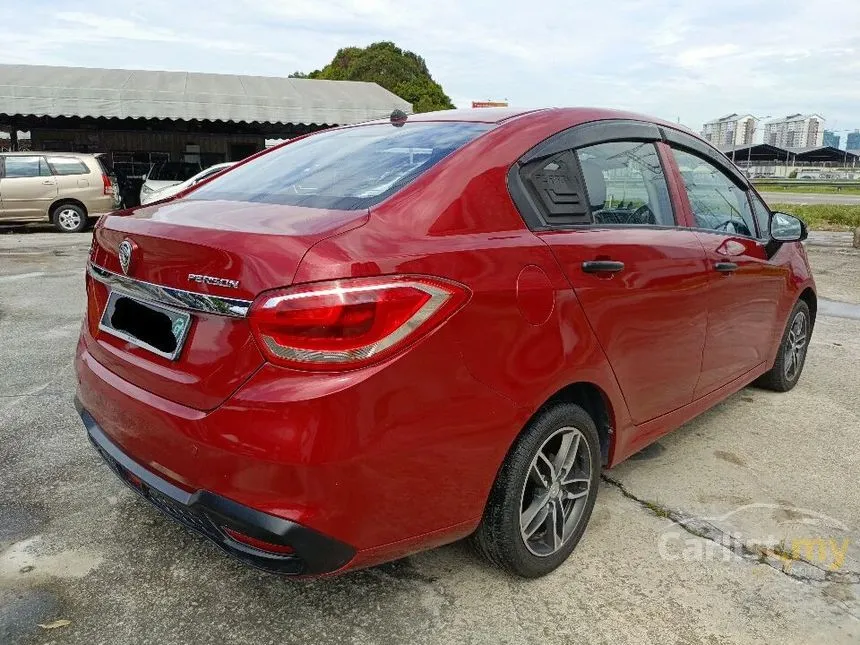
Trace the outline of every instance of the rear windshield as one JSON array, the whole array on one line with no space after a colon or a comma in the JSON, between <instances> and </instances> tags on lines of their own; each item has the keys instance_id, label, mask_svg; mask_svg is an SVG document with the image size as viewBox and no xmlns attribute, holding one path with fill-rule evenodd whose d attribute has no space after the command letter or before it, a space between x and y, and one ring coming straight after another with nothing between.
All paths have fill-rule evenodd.
<instances>
[{"instance_id":1,"label":"rear windshield","mask_svg":"<svg viewBox=\"0 0 860 645\"><path fill-rule=\"evenodd\" d=\"M348 210L368 208L402 188L446 156L489 129L491 125L476 123L447 122L443 123L408 123L398 128L390 124L370 125L319 133L265 154L214 179L191 194L187 199L241 201Z\"/></svg>"},{"instance_id":2,"label":"rear windshield","mask_svg":"<svg viewBox=\"0 0 860 645\"><path fill-rule=\"evenodd\" d=\"M181 162L162 162L152 167L147 179L158 181L184 181L192 177L202 170L200 164Z\"/></svg>"},{"instance_id":3,"label":"rear windshield","mask_svg":"<svg viewBox=\"0 0 860 645\"><path fill-rule=\"evenodd\" d=\"M95 156L104 175L115 176L115 172L108 159L105 154Z\"/></svg>"}]
</instances>

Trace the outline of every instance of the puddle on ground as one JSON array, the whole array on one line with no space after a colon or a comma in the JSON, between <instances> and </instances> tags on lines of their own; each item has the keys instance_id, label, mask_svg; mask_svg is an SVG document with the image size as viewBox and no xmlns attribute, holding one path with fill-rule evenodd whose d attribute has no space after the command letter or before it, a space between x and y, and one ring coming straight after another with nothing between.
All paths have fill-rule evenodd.
<instances>
[{"instance_id":1,"label":"puddle on ground","mask_svg":"<svg viewBox=\"0 0 860 645\"><path fill-rule=\"evenodd\" d=\"M91 551L74 549L56 552L46 545L41 535L37 535L13 544L0 554L0 582L48 577L53 578L82 578L98 567L103 562L103 556Z\"/></svg>"},{"instance_id":2,"label":"puddle on ground","mask_svg":"<svg viewBox=\"0 0 860 645\"><path fill-rule=\"evenodd\" d=\"M860 305L824 299L818 299L818 314L828 316L846 318L860 320Z\"/></svg>"}]
</instances>

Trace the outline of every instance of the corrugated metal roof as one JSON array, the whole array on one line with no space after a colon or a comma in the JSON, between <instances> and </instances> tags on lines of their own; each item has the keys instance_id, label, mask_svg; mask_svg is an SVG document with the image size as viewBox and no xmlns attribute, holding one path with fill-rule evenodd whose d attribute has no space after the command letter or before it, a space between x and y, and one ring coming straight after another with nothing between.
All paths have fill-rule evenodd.
<instances>
[{"instance_id":1,"label":"corrugated metal roof","mask_svg":"<svg viewBox=\"0 0 860 645\"><path fill-rule=\"evenodd\" d=\"M394 108L412 112L410 104L375 83L178 72L14 65L0 65L0 114L17 115L171 119L284 124L350 124L388 116Z\"/></svg>"}]
</instances>

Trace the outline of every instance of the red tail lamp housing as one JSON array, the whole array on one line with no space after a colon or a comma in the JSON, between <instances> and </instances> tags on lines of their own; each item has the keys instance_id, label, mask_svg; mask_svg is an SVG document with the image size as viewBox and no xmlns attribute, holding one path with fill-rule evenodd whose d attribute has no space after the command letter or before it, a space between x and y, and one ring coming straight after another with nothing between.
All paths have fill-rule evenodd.
<instances>
[{"instance_id":1,"label":"red tail lamp housing","mask_svg":"<svg viewBox=\"0 0 860 645\"><path fill-rule=\"evenodd\" d=\"M470 293L465 286L447 280L422 276L401 275L337 280L308 284L267 292L257 298L250 309L249 319L257 341L268 360L279 365L305 370L340 370L357 368L388 358L433 331L468 301Z\"/></svg>"}]
</instances>

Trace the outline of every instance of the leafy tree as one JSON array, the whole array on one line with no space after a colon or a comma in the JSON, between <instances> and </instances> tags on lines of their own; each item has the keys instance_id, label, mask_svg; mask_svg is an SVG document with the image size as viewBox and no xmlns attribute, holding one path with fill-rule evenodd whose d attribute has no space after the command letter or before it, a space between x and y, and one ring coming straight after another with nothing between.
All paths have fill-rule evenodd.
<instances>
[{"instance_id":1,"label":"leafy tree","mask_svg":"<svg viewBox=\"0 0 860 645\"><path fill-rule=\"evenodd\" d=\"M412 104L414 113L437 110L452 109L454 105L438 83L434 81L423 58L412 52L402 50L391 42L377 42L365 48L349 47L340 49L330 63L320 70L313 71L306 76L313 79L367 81L376 83Z\"/></svg>"},{"instance_id":2,"label":"leafy tree","mask_svg":"<svg viewBox=\"0 0 860 645\"><path fill-rule=\"evenodd\" d=\"M296 71L288 75L288 78L308 78L308 75L305 73L300 71Z\"/></svg>"}]
</instances>

